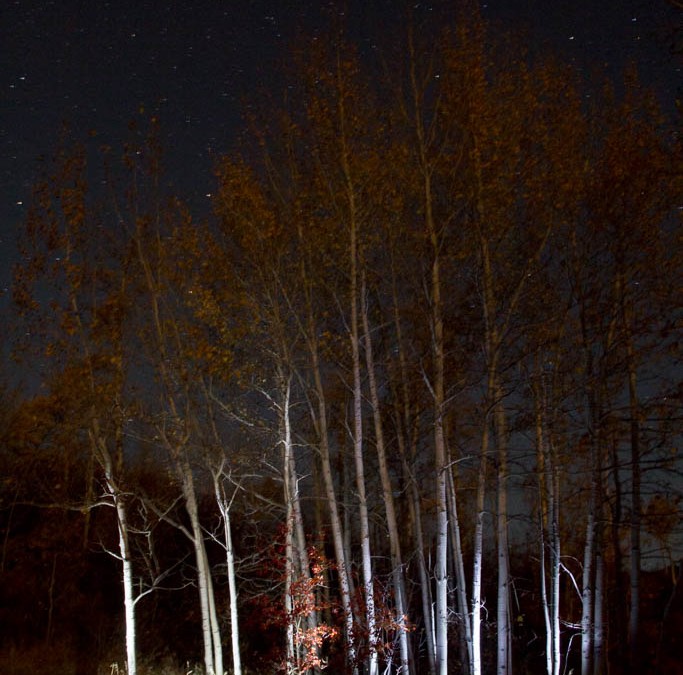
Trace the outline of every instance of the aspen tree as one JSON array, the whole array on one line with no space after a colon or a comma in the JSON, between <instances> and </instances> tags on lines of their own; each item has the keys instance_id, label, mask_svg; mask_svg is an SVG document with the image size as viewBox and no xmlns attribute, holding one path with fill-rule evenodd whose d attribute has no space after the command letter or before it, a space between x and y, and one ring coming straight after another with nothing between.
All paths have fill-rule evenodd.
<instances>
[{"instance_id":1,"label":"aspen tree","mask_svg":"<svg viewBox=\"0 0 683 675\"><path fill-rule=\"evenodd\" d=\"M124 326L128 296L130 292L124 241L105 252L98 244L98 216L91 205L93 198L87 186L87 160L84 148L60 151L55 163L54 173L36 186L34 203L30 211L22 244L26 265L15 270L14 295L22 313L28 316L41 310L36 288L50 288L51 306L48 317L42 319L50 328L37 332L45 342L39 349L57 362L62 361L61 395L75 394L72 424L85 433L94 463L102 473L107 497L115 508L124 602L126 666L131 675L137 673L135 593L129 517L129 489L124 488L124 387L127 379ZM95 476L88 476L88 492L85 509L88 514L94 497L91 484Z\"/></svg>"}]
</instances>

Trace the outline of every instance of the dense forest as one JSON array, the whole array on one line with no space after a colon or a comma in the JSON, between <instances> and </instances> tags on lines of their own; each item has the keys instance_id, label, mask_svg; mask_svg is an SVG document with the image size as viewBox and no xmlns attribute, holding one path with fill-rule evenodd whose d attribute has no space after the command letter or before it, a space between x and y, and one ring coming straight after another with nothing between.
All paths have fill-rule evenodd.
<instances>
[{"instance_id":1,"label":"dense forest","mask_svg":"<svg viewBox=\"0 0 683 675\"><path fill-rule=\"evenodd\" d=\"M0 512L0 669L5 673L328 673L599 674L680 672L683 602L681 575L681 338L683 262L680 121L667 119L632 68L618 82L585 74L471 18L444 28L438 39L410 30L392 47L370 54L341 33L308 40L292 51L281 90L254 95L239 148L216 161L211 216L198 217L165 178L163 121L140 110L120 148L66 131L56 152L43 162L20 238L21 260L14 273L12 317L4 331L13 348L2 396ZM22 386L10 387L9 371L22 373Z\"/></svg>"}]
</instances>

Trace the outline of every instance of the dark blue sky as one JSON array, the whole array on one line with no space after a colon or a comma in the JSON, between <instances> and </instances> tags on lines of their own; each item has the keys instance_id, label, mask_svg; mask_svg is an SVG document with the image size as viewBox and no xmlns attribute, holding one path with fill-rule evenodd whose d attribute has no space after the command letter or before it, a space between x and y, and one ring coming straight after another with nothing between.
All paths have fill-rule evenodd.
<instances>
[{"instance_id":1,"label":"dark blue sky","mask_svg":"<svg viewBox=\"0 0 683 675\"><path fill-rule=\"evenodd\" d=\"M126 132L127 124L142 105L161 116L169 175L196 207L209 206L205 193L210 189L212 156L229 150L241 126L242 101L255 87L277 86L276 72L297 34L323 30L324 16L345 5L348 20L357 34L368 38L392 25L406 4L401 0L350 0L346 3L281 0L191 0L172 2L117 0L106 2L79 0L3 0L0 11L0 251L0 289L9 287L17 228L25 212L40 154L51 154L64 121L80 136L96 130L98 142L115 146ZM528 29L534 46L547 45L581 67L605 64L616 73L629 58L639 63L644 80L656 87L667 106L672 107L682 65L668 51L669 34L683 13L665 0L492 0L480 3L485 17L503 25ZM411 3L426 16L451 3Z\"/></svg>"}]
</instances>

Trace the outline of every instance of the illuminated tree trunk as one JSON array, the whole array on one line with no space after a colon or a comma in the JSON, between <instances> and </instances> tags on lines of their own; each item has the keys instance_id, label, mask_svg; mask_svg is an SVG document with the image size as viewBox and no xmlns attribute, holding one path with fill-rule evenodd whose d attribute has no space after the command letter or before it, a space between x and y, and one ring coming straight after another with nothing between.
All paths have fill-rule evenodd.
<instances>
[{"instance_id":1,"label":"illuminated tree trunk","mask_svg":"<svg viewBox=\"0 0 683 675\"><path fill-rule=\"evenodd\" d=\"M475 549L481 556L482 546L485 478L490 441L489 428L493 428L494 445L497 452L497 512L496 516L497 552L497 675L507 675L511 668L511 636L509 616L509 564L507 491L507 426L502 391L499 381L498 367L501 345L497 324L498 304L495 297L493 271L488 239L484 231L484 210L481 192L483 188L479 151L475 141L474 158L477 177L480 256L483 291L482 305L484 318L487 378L487 414L484 422L485 428L481 451L478 504L479 519L475 533ZM511 302L508 317L514 306ZM481 574L480 560L477 575ZM476 585L480 590L480 577Z\"/></svg>"},{"instance_id":2,"label":"illuminated tree trunk","mask_svg":"<svg viewBox=\"0 0 683 675\"><path fill-rule=\"evenodd\" d=\"M435 641L435 661L437 675L447 675L448 669L448 573L447 569L448 533L447 476L448 471L444 427L445 386L444 379L444 333L443 329L440 249L441 244L433 211L432 169L427 156L427 142L422 115L422 104L413 55L411 62L411 82L415 110L414 129L416 134L425 230L431 253L429 294L430 309L431 347L433 362L432 381L430 385L433 401L433 421L436 521L436 557L434 569L436 592Z\"/></svg>"},{"instance_id":3,"label":"illuminated tree trunk","mask_svg":"<svg viewBox=\"0 0 683 675\"><path fill-rule=\"evenodd\" d=\"M321 376L317 337L311 293L310 282L307 276L303 257L300 266L301 281L306 300L305 336L311 361L310 365L313 377L313 392L317 405L311 405L311 416L319 439L319 452L325 495L329 512L337 569L349 663L354 665L356 657L356 650L354 634L354 619L351 600L349 573L344 543L344 533L341 522L335 489L329 447L329 431L327 419L326 398ZM304 248L306 244L303 232L299 225L298 234L300 245Z\"/></svg>"},{"instance_id":4,"label":"illuminated tree trunk","mask_svg":"<svg viewBox=\"0 0 683 675\"><path fill-rule=\"evenodd\" d=\"M286 659L288 672L297 666L297 654L295 648L294 635L295 629L293 617L293 610L294 606L292 594L292 589L294 581L294 521L292 473L290 467L292 451L289 418L289 401L291 386L288 380L284 398L280 412L283 426L283 450L284 458L283 465L284 493L286 508L285 574L284 606L287 619L286 630Z\"/></svg>"},{"instance_id":5,"label":"illuminated tree trunk","mask_svg":"<svg viewBox=\"0 0 683 675\"><path fill-rule=\"evenodd\" d=\"M473 651L471 617L467 597L467 587L462 550L460 524L457 505L457 494L452 470L450 468L447 473L448 485L448 496L450 517L449 521L456 577L458 610L464 630L464 640L466 648L467 665L464 669L464 675L471 672L473 660Z\"/></svg>"},{"instance_id":6,"label":"illuminated tree trunk","mask_svg":"<svg viewBox=\"0 0 683 675\"><path fill-rule=\"evenodd\" d=\"M89 436L99 462L104 472L106 488L114 504L116 512L122 580L124 595L124 605L126 652L126 671L132 675L137 675L136 640L136 621L133 568L129 537L128 515L125 500L116 482L114 464L105 439L101 437L98 421L94 419Z\"/></svg>"},{"instance_id":7,"label":"illuminated tree trunk","mask_svg":"<svg viewBox=\"0 0 683 675\"><path fill-rule=\"evenodd\" d=\"M483 525L485 514L486 475L488 468L489 442L489 426L486 420L483 427L480 454L480 458L476 498L476 516L473 547L473 564L471 601L472 613L472 675L481 675L482 671L481 654L481 616L482 600L481 595L482 587L483 547Z\"/></svg>"},{"instance_id":8,"label":"illuminated tree trunk","mask_svg":"<svg viewBox=\"0 0 683 675\"><path fill-rule=\"evenodd\" d=\"M307 552L294 450L292 439L290 411L291 381L279 372L279 377L283 391L282 402L278 407L281 419L282 430L284 493L287 510L286 548L285 555L285 608L288 618L286 630L286 641L287 661L293 673L303 672L302 663L310 655L307 651L306 637L303 633L300 618L294 615L296 601L293 595L293 585L298 581L309 582L311 577L309 556ZM318 613L315 607L306 607L305 623L310 636L314 634L318 625ZM318 656L318 649L313 646L314 656Z\"/></svg>"},{"instance_id":9,"label":"illuminated tree trunk","mask_svg":"<svg viewBox=\"0 0 683 675\"><path fill-rule=\"evenodd\" d=\"M230 514L231 502L227 497L222 483L221 470L213 474L215 498L223 520L223 545L225 549L229 591L231 640L233 671L233 675L241 675L242 671L239 641L239 621L237 600L238 596L236 577L235 561Z\"/></svg>"},{"instance_id":10,"label":"illuminated tree trunk","mask_svg":"<svg viewBox=\"0 0 683 675\"><path fill-rule=\"evenodd\" d=\"M119 534L119 550L122 561L122 580L124 592L124 602L126 637L127 672L131 675L136 675L137 671L136 654L136 636L135 605L133 591L133 574L128 535L127 515L125 507L120 496L115 499Z\"/></svg>"},{"instance_id":11,"label":"illuminated tree trunk","mask_svg":"<svg viewBox=\"0 0 683 675\"><path fill-rule=\"evenodd\" d=\"M341 143L342 165L344 173L350 231L349 253L350 257L350 278L351 320L350 332L353 378L353 442L359 510L362 562L368 643L369 675L378 675L377 637L374 598L374 590L364 466L363 446L362 392L361 385L358 308L359 280L358 261L359 257L358 244L358 220L354 185L351 176L345 130L346 113L343 104L343 96L339 96L339 113L341 132Z\"/></svg>"},{"instance_id":12,"label":"illuminated tree trunk","mask_svg":"<svg viewBox=\"0 0 683 675\"><path fill-rule=\"evenodd\" d=\"M218 675L223 672L222 655L222 648L214 600L212 580L204 542L204 535L199 520L195 488L190 465L186 460L180 458L175 465L181 480L186 512L189 516L191 529L191 540L194 548L198 587L200 604L205 667L208 675Z\"/></svg>"},{"instance_id":13,"label":"illuminated tree trunk","mask_svg":"<svg viewBox=\"0 0 683 675\"><path fill-rule=\"evenodd\" d=\"M160 257L156 262L160 267L163 254L158 239L152 244L158 248L152 253L146 249L146 239L142 220L137 218L136 251L148 294L152 326L157 354L156 366L159 372L162 388L162 401L170 422L164 421L158 428L159 435L168 453L182 490L185 508L190 520L190 530L186 532L192 543L194 549L200 605L205 669L208 675L223 675L222 643L216 609L211 572L205 548L204 534L200 524L193 472L187 454L187 444L190 437L191 399L187 378L177 377L172 371L177 354L173 347L179 345L179 334L176 316L167 317L162 314L161 289L162 279L161 269L157 270L157 278L152 267L153 253ZM183 401L182 405L176 402L176 396Z\"/></svg>"},{"instance_id":14,"label":"illuminated tree trunk","mask_svg":"<svg viewBox=\"0 0 683 675\"><path fill-rule=\"evenodd\" d=\"M398 672L404 674L409 673L409 655L407 633L407 617L405 585L399 533L391 481L388 468L376 378L371 334L369 323L364 279L361 294L361 304L366 363L375 433L375 438L383 496L390 547L396 607L396 621L399 628L400 660Z\"/></svg>"},{"instance_id":15,"label":"illuminated tree trunk","mask_svg":"<svg viewBox=\"0 0 683 675\"><path fill-rule=\"evenodd\" d=\"M410 511L414 529L415 555L417 559L421 604L427 655L430 675L436 674L435 640L433 619L431 587L424 553L425 549L419 491L416 480L410 465L406 446L415 447L411 440L411 427L414 426L412 420L407 362L404 344L396 283L396 274L392 256L392 290L393 316L399 362L400 382L396 388L395 402L398 432L397 443L402 462L404 476L408 481Z\"/></svg>"},{"instance_id":16,"label":"illuminated tree trunk","mask_svg":"<svg viewBox=\"0 0 683 675\"><path fill-rule=\"evenodd\" d=\"M506 675L511 672L510 594L509 589L510 580L509 561L508 528L508 509L507 500L508 494L507 481L508 477L507 456L507 429L505 413L501 400L502 394L500 387L495 387L494 394L497 402L494 417L498 455L498 492L497 499L498 505L497 524L498 568L497 634L498 652L498 665L497 670L499 675Z\"/></svg>"},{"instance_id":17,"label":"illuminated tree trunk","mask_svg":"<svg viewBox=\"0 0 683 675\"><path fill-rule=\"evenodd\" d=\"M539 487L539 526L540 540L539 544L541 583L541 598L546 635L545 644L546 675L559 675L561 662L560 623L560 561L561 545L559 533L559 482L556 453L549 422L550 417L547 386L540 365L533 384L538 481Z\"/></svg>"},{"instance_id":18,"label":"illuminated tree trunk","mask_svg":"<svg viewBox=\"0 0 683 675\"><path fill-rule=\"evenodd\" d=\"M343 530L341 525L335 491L329 452L327 421L324 393L317 358L317 349L313 356L313 365L316 390L318 398L318 414L317 418L323 479L330 517L336 560L337 560L341 599L348 649L348 661L354 664L356 656L355 642L353 630L354 621L351 603L351 599L348 575L349 573L344 544Z\"/></svg>"}]
</instances>

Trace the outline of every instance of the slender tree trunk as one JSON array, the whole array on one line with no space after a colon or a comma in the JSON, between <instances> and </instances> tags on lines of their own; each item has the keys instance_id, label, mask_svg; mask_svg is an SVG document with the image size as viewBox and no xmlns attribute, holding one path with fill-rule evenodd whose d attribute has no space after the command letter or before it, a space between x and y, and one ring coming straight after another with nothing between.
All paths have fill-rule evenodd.
<instances>
[{"instance_id":1,"label":"slender tree trunk","mask_svg":"<svg viewBox=\"0 0 683 675\"><path fill-rule=\"evenodd\" d=\"M483 526L485 510L486 477L488 466L489 442L489 424L487 418L484 423L481 444L481 453L477 486L476 505L476 517L473 547L473 564L471 601L472 613L472 675L482 675L481 648L482 571L483 563Z\"/></svg>"},{"instance_id":2,"label":"slender tree trunk","mask_svg":"<svg viewBox=\"0 0 683 675\"><path fill-rule=\"evenodd\" d=\"M115 333L114 346L117 390L115 402L115 430L112 439L107 439L102 428L101 419L95 409L91 410L91 425L88 431L91 453L88 463L88 484L85 504L90 505L93 495L94 466L96 462L104 473L105 485L115 507L121 566L121 574L124 596L124 603L126 654L126 667L128 675L137 675L137 664L136 645L137 637L135 599L133 584L133 573L127 505L119 485L123 473L124 459L124 432L120 409L124 377L123 372L123 345L121 333ZM90 392L95 400L97 393L91 348L82 320L82 314L74 287L69 292L69 303L77 323L81 344L81 348L86 358ZM124 275L121 279L120 294L124 296L127 280ZM88 507L84 536L87 536L90 518L90 510ZM110 449L109 441L113 447L113 453ZM68 260L71 253L67 253Z\"/></svg>"},{"instance_id":3,"label":"slender tree trunk","mask_svg":"<svg viewBox=\"0 0 683 675\"><path fill-rule=\"evenodd\" d=\"M546 675L559 675L561 663L560 624L559 606L560 602L560 560L559 509L559 480L555 447L549 423L552 414L549 410L549 395L541 368L538 368L533 388L534 398L536 442L537 446L537 464L539 487L540 570L541 574L541 594L546 634Z\"/></svg>"},{"instance_id":4,"label":"slender tree trunk","mask_svg":"<svg viewBox=\"0 0 683 675\"><path fill-rule=\"evenodd\" d=\"M223 520L224 535L224 544L226 555L226 564L227 568L231 625L231 641L233 668L233 675L241 675L242 671L239 643L239 619L237 606L238 595L236 579L235 559L232 538L230 511L230 502L227 497L222 486L220 472L216 472L213 477L215 497Z\"/></svg>"},{"instance_id":5,"label":"slender tree trunk","mask_svg":"<svg viewBox=\"0 0 683 675\"><path fill-rule=\"evenodd\" d=\"M496 382L494 394L496 400L494 416L496 442L498 451L497 537L498 555L497 640L497 669L498 675L508 675L511 671L510 591L509 593L510 576L509 563L507 485L508 476L507 457L507 429L505 412L502 401L502 392Z\"/></svg>"},{"instance_id":6,"label":"slender tree trunk","mask_svg":"<svg viewBox=\"0 0 683 675\"><path fill-rule=\"evenodd\" d=\"M551 436L549 440L552 464L550 480L551 490L549 497L552 508L550 519L551 530L550 534L551 556L551 604L552 612L551 616L553 661L553 675L560 675L561 661L561 639L560 606L561 545L559 512L560 504L560 489L559 472L555 444Z\"/></svg>"},{"instance_id":7,"label":"slender tree trunk","mask_svg":"<svg viewBox=\"0 0 683 675\"><path fill-rule=\"evenodd\" d=\"M319 439L319 446L324 488L330 516L334 549L337 562L337 569L348 650L348 658L350 663L355 663L356 653L354 634L353 630L354 622L351 600L349 573L345 551L343 529L341 523L334 485L328 441L328 428L325 398L320 371L317 348L315 344L315 333L311 332L309 336L315 391L318 403L316 421Z\"/></svg>"},{"instance_id":8,"label":"slender tree trunk","mask_svg":"<svg viewBox=\"0 0 683 675\"><path fill-rule=\"evenodd\" d=\"M351 316L351 329L350 333L353 377L353 442L359 510L362 562L368 643L369 675L378 675L377 637L374 599L374 585L371 554L368 512L365 481L363 446L362 392L361 383L358 308L358 241L357 222L354 191L350 176L346 147L343 146L343 164L345 172L349 205L350 222ZM344 114L343 109L340 114L343 129Z\"/></svg>"},{"instance_id":9,"label":"slender tree trunk","mask_svg":"<svg viewBox=\"0 0 683 675\"><path fill-rule=\"evenodd\" d=\"M428 145L422 113L422 98L417 79L414 49L411 42L410 76L415 113L414 126L416 137L424 216L425 231L430 248L431 260L431 276L429 290L431 342L433 365L431 388L433 399L433 423L436 519L436 556L434 572L436 590L435 651L436 672L440 675L447 675L448 667L448 583L447 560L448 549L447 460L444 426L445 386L445 357L440 258L441 243L433 209L432 167L428 155Z\"/></svg>"},{"instance_id":10,"label":"slender tree trunk","mask_svg":"<svg viewBox=\"0 0 683 675\"><path fill-rule=\"evenodd\" d=\"M155 262L159 268L155 270L152 266L152 258L145 244L149 241L144 232L142 218L135 221L137 229L135 240L137 258L142 270L149 298L151 319L158 352L158 367L161 378L164 402L173 423L178 427L170 433L165 428L160 430L181 486L186 511L189 517L191 526L191 538L194 550L197 570L206 675L223 675L222 641L215 603L211 573L205 546L204 536L199 519L197 500L192 470L184 447L189 435L187 431L191 415L190 402L191 398L187 383L181 391L184 398L184 415L180 414L181 406L176 402L177 379L171 371L173 361L170 355L174 353L173 345L178 341L177 324L172 316L167 320L163 313L160 292L160 285L162 278L161 255L158 240L152 240L159 258ZM173 432L179 432L175 438Z\"/></svg>"},{"instance_id":11,"label":"slender tree trunk","mask_svg":"<svg viewBox=\"0 0 683 675\"><path fill-rule=\"evenodd\" d=\"M389 538L396 609L396 622L399 628L400 663L398 673L405 674L409 672L409 656L407 632L407 614L404 576L399 533L391 481L388 468L375 370L371 333L369 323L366 297L365 280L363 275L361 294L361 309L370 398L372 408L379 468Z\"/></svg>"},{"instance_id":12,"label":"slender tree trunk","mask_svg":"<svg viewBox=\"0 0 683 675\"><path fill-rule=\"evenodd\" d=\"M219 675L223 674L222 665L222 648L216 620L211 576L205 549L203 532L199 521L197 504L191 468L186 460L180 459L177 466L182 482L185 505L190 521L197 573L203 636L205 669L208 675Z\"/></svg>"},{"instance_id":13,"label":"slender tree trunk","mask_svg":"<svg viewBox=\"0 0 683 675\"><path fill-rule=\"evenodd\" d=\"M450 516L449 520L457 587L456 592L458 611L461 618L464 634L466 664L463 670L463 675L466 675L471 672L473 656L472 647L472 630L467 595L467 585L464 566L457 502L457 494L452 470L449 468L447 476L448 480L448 491Z\"/></svg>"},{"instance_id":14,"label":"slender tree trunk","mask_svg":"<svg viewBox=\"0 0 683 675\"><path fill-rule=\"evenodd\" d=\"M286 454L289 458L285 466L285 470L288 474L288 480L291 499L291 511L293 534L294 559L298 562L298 566L294 564L294 572L301 578L309 582L311 573L310 566L310 561L307 547L299 486L299 478L296 466L296 461L292 439L290 411L290 387L288 382L286 389L286 394L284 411L285 447L290 449ZM318 625L318 610L312 607L305 618L310 635L314 633Z\"/></svg>"},{"instance_id":15,"label":"slender tree trunk","mask_svg":"<svg viewBox=\"0 0 683 675\"><path fill-rule=\"evenodd\" d=\"M126 635L127 672L131 675L137 675L136 648L136 637L135 604L133 592L133 574L128 532L127 514L124 502L120 495L114 494L117 516L119 536L119 551L122 562L122 579L124 594L124 604Z\"/></svg>"},{"instance_id":16,"label":"slender tree trunk","mask_svg":"<svg viewBox=\"0 0 683 675\"><path fill-rule=\"evenodd\" d=\"M292 591L294 580L293 512L291 497L290 477L287 468L287 450L285 450L285 458L284 487L286 503L286 524L285 559L285 573L284 606L287 619L285 640L286 644L286 653L287 673L298 671L298 661L295 646L294 636L295 630L295 622L293 614L293 602Z\"/></svg>"},{"instance_id":17,"label":"slender tree trunk","mask_svg":"<svg viewBox=\"0 0 683 675\"><path fill-rule=\"evenodd\" d=\"M447 675L448 669L448 587L447 564L448 538L448 517L446 491L446 473L448 469L446 455L444 431L444 349L441 294L440 270L437 235L431 212L431 188L426 178L425 191L427 198L427 218L433 254L432 269L432 312L433 352L435 367L433 388L434 400L434 436L435 452L437 543L435 568L436 592L436 662L438 675Z\"/></svg>"},{"instance_id":18,"label":"slender tree trunk","mask_svg":"<svg viewBox=\"0 0 683 675\"><path fill-rule=\"evenodd\" d=\"M437 674L447 675L448 667L448 586L447 563L448 541L448 515L446 485L447 462L444 429L444 410L445 396L444 373L444 343L441 294L440 245L433 213L432 192L430 170L423 155L422 161L423 181L423 191L426 229L431 247L431 310L432 350L434 365L432 388L434 417L433 424L435 459L436 540L436 557L434 571L436 590L436 638L435 645ZM418 136L423 137L422 126L418 123ZM424 156L424 141L420 140L420 147Z\"/></svg>"},{"instance_id":19,"label":"slender tree trunk","mask_svg":"<svg viewBox=\"0 0 683 675\"><path fill-rule=\"evenodd\" d=\"M544 400L542 403L543 387L541 383L535 382L533 387L535 414L535 428L537 459L537 470L539 493L538 519L539 523L540 584L541 599L545 628L545 658L547 675L554 675L553 650L552 610L548 590L548 584L546 568L546 547L550 547L547 534L549 529L550 491L547 484L546 433L544 426ZM536 379L541 380L537 375Z\"/></svg>"},{"instance_id":20,"label":"slender tree trunk","mask_svg":"<svg viewBox=\"0 0 683 675\"><path fill-rule=\"evenodd\" d=\"M337 565L337 571L347 647L348 662L352 664L355 672L356 650L354 634L354 618L351 600L351 584L344 542L344 529L342 525L335 490L329 446L329 433L325 392L323 385L318 347L317 329L314 314L311 281L307 273L303 256L300 265L300 277L305 296L306 314L304 321L304 336L309 351L311 372L313 377L313 391L317 405L312 405L311 410L312 421L318 435L320 463L326 500L329 512L333 543ZM306 239L300 223L297 232L300 245L306 251Z\"/></svg>"},{"instance_id":21,"label":"slender tree trunk","mask_svg":"<svg viewBox=\"0 0 683 675\"><path fill-rule=\"evenodd\" d=\"M395 330L398 350L400 377L400 385L396 396L397 440L399 452L402 460L403 472L409 487L409 499L410 511L414 528L415 555L417 559L426 647L430 675L436 675L436 658L434 629L432 618L432 601L431 590L424 553L424 540L422 528L422 519L418 486L409 464L406 446L410 441L410 432L412 421L407 363L403 340L396 282L396 276L392 257L392 298Z\"/></svg>"},{"instance_id":22,"label":"slender tree trunk","mask_svg":"<svg viewBox=\"0 0 683 675\"><path fill-rule=\"evenodd\" d=\"M224 515L226 546L226 557L228 576L228 582L230 598L231 636L231 642L233 661L233 675L241 675L242 671L240 649L239 636L238 597L236 579L236 574L234 552L229 515L229 511Z\"/></svg>"},{"instance_id":23,"label":"slender tree trunk","mask_svg":"<svg viewBox=\"0 0 683 675\"><path fill-rule=\"evenodd\" d=\"M135 599L134 595L132 557L130 547L128 517L125 499L117 485L114 479L114 462L105 441L99 434L99 425L94 421L94 429L91 433L91 441L97 449L99 461L104 471L106 487L113 501L116 510L119 550L124 598L125 631L126 641L126 664L127 672L131 675L137 675L136 638L137 638L136 625Z\"/></svg>"},{"instance_id":24,"label":"slender tree trunk","mask_svg":"<svg viewBox=\"0 0 683 675\"><path fill-rule=\"evenodd\" d=\"M214 657L215 671L216 675L224 675L223 664L222 641L219 624L213 584L210 565L203 540L202 545L205 569L207 576L207 593L212 641L212 645L214 652Z\"/></svg>"}]
</instances>

